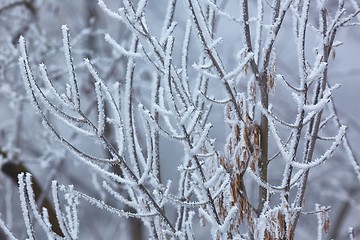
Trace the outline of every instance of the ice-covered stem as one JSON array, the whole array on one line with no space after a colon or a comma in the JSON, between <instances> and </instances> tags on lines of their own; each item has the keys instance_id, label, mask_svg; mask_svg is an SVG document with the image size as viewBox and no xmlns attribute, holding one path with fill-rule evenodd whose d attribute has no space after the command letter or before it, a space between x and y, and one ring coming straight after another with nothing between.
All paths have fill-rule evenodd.
<instances>
[{"instance_id":1,"label":"ice-covered stem","mask_svg":"<svg viewBox=\"0 0 360 240\"><path fill-rule=\"evenodd\" d=\"M294 134L294 138L291 144L290 151L291 162L296 161L297 151L299 144L303 127L303 124L305 112L303 105L306 104L308 93L307 94L308 89L306 81L307 75L306 70L305 47L305 43L307 24L310 4L310 0L308 0L303 3L302 12L300 18L300 23L298 23L298 27L296 30L297 36L295 36L297 44L297 49L299 70L300 80L301 99L302 103L299 103L301 107L298 108L298 112L295 123L296 127ZM285 168L285 175L283 181L283 185L285 185L284 193L284 197L287 202L289 199L290 184L292 175L293 167L292 165L288 163Z\"/></svg>"},{"instance_id":2,"label":"ice-covered stem","mask_svg":"<svg viewBox=\"0 0 360 240\"><path fill-rule=\"evenodd\" d=\"M166 14L164 21L163 27L161 33L161 37L163 41L161 41L161 42L165 41L167 33L166 35L166 33L170 27L173 21L177 0L170 0L167 7Z\"/></svg>"},{"instance_id":3,"label":"ice-covered stem","mask_svg":"<svg viewBox=\"0 0 360 240\"><path fill-rule=\"evenodd\" d=\"M212 38L210 31L207 25L202 11L199 5L199 1L188 0L189 8L193 22L197 31L199 40L202 47L204 51L211 61L220 79L223 79L226 73L222 65L222 63L216 50L210 47ZM235 95L228 81L224 80L223 82L226 90L236 111L237 118L242 121L243 121L241 112L240 108L237 103Z\"/></svg>"},{"instance_id":4,"label":"ice-covered stem","mask_svg":"<svg viewBox=\"0 0 360 240\"><path fill-rule=\"evenodd\" d=\"M330 224L329 220L329 216L328 211L330 209L323 206L318 205L320 204L315 204L315 209L318 222L317 231L317 239L319 240L323 239L323 233L327 233L329 229Z\"/></svg>"},{"instance_id":5,"label":"ice-covered stem","mask_svg":"<svg viewBox=\"0 0 360 240\"><path fill-rule=\"evenodd\" d=\"M124 102L125 108L123 113L125 116L125 120L124 122L126 138L128 142L128 148L129 158L131 163L134 167L134 172L139 178L140 172L139 162L136 149L135 138L136 138L134 129L133 104L132 90L133 86L135 66L135 61L133 57L129 57L127 66L126 75L125 93ZM133 38L131 42L130 51L135 52L137 51L138 45L139 40L137 36L133 35Z\"/></svg>"},{"instance_id":6,"label":"ice-covered stem","mask_svg":"<svg viewBox=\"0 0 360 240\"><path fill-rule=\"evenodd\" d=\"M81 109L80 108L80 99L79 90L77 85L77 81L75 73L75 70L72 57L70 41L69 36L69 30L67 26L63 24L62 28L63 40L64 51L66 60L66 64L68 69L69 79L71 94L72 95L68 96L69 99L73 105L73 107L77 110Z\"/></svg>"},{"instance_id":7,"label":"ice-covered stem","mask_svg":"<svg viewBox=\"0 0 360 240\"><path fill-rule=\"evenodd\" d=\"M152 152L153 170L156 177L161 184L161 178L160 157L160 137L159 130L151 125L152 130L151 133L153 139L152 144L151 150ZM151 115L155 117L154 118L156 125L160 125L159 124L160 117L159 112L154 106L159 106L160 81L161 79L160 77L157 73L154 77L154 82L152 88L152 97L151 101L153 102L152 106Z\"/></svg>"},{"instance_id":8,"label":"ice-covered stem","mask_svg":"<svg viewBox=\"0 0 360 240\"><path fill-rule=\"evenodd\" d=\"M328 29L328 12L324 4L319 10L320 18L319 17L320 25L320 31L322 39L323 39L321 49L322 61L327 65L324 69L321 77L318 81L315 87L315 94L312 103L314 105L318 103L322 97L325 89L327 85L328 62L330 53L336 34L337 30L341 25L334 22L342 22L340 18L334 18L333 22ZM305 145L305 151L303 159L303 163L308 163L312 160L315 148L316 141L318 137L323 110L321 110L310 120L306 134L307 138ZM307 184L308 177L310 169L307 169L304 174L303 178L301 179L296 198L295 198L294 202L294 206L301 208L303 204L303 201ZM296 212L293 231L295 231L296 227L300 214L300 212ZM343 12L343 2L340 2L336 15L339 13Z\"/></svg>"},{"instance_id":9,"label":"ice-covered stem","mask_svg":"<svg viewBox=\"0 0 360 240\"><path fill-rule=\"evenodd\" d=\"M343 143L347 157L351 164L355 172L357 178L360 184L360 165L357 159L356 158L349 141L347 135L345 134L343 141ZM330 111L334 116L334 120L335 124L339 129L342 125L338 116L337 111L333 98L332 97L329 105Z\"/></svg>"},{"instance_id":10,"label":"ice-covered stem","mask_svg":"<svg viewBox=\"0 0 360 240\"><path fill-rule=\"evenodd\" d=\"M251 39L251 35L249 23L249 17L248 0L242 0L241 6L242 8L241 17L242 15L242 24L243 32L245 35L245 44L248 52L252 54L253 50ZM250 61L251 70L252 70L256 80L259 82L260 76L260 74L258 66L253 57ZM259 40L261 39L259 36ZM258 59L259 61L261 60L259 59Z\"/></svg>"},{"instance_id":11,"label":"ice-covered stem","mask_svg":"<svg viewBox=\"0 0 360 240\"><path fill-rule=\"evenodd\" d=\"M17 239L13 234L9 228L1 218L0 219L0 236L5 238L5 236L6 236L8 240L17 240ZM1 217L1 213L0 215Z\"/></svg>"},{"instance_id":12,"label":"ice-covered stem","mask_svg":"<svg viewBox=\"0 0 360 240\"><path fill-rule=\"evenodd\" d=\"M215 205L214 199L211 194L209 188L204 186L206 193L208 202L209 200L210 208L218 225L221 225L220 219L216 208ZM194 159L200 174L202 182L205 184L207 182L203 168L197 155L195 153L193 156L193 160ZM191 149L191 151L194 147L192 143L191 144L191 139L189 134L186 129L185 126L182 126L183 134L184 132L185 136L189 149Z\"/></svg>"}]
</instances>

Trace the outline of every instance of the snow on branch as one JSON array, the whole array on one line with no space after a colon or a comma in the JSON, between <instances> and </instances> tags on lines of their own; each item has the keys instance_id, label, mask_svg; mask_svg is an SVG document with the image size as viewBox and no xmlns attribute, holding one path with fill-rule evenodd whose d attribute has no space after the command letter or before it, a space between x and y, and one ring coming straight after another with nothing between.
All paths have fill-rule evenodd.
<instances>
[{"instance_id":1,"label":"snow on branch","mask_svg":"<svg viewBox=\"0 0 360 240\"><path fill-rule=\"evenodd\" d=\"M26 196L26 192L25 188L26 186L24 182L24 173L22 173L18 175L18 179L19 191L21 205L23 217L25 224L27 234L30 240L33 240L34 238L34 230L30 219L30 215L28 203L28 200Z\"/></svg>"},{"instance_id":2,"label":"snow on branch","mask_svg":"<svg viewBox=\"0 0 360 240\"><path fill-rule=\"evenodd\" d=\"M5 233L6 237L10 240L17 240L17 239L14 235L6 225L4 221L1 218L1 213L0 215L0 229Z\"/></svg>"},{"instance_id":3,"label":"snow on branch","mask_svg":"<svg viewBox=\"0 0 360 240\"><path fill-rule=\"evenodd\" d=\"M121 22L122 18L118 13L112 11L108 8L103 0L98 0L98 4L103 11L111 17L115 19L116 20L120 20Z\"/></svg>"},{"instance_id":4,"label":"snow on branch","mask_svg":"<svg viewBox=\"0 0 360 240\"><path fill-rule=\"evenodd\" d=\"M135 52L131 52L125 49L117 43L116 42L109 34L105 34L105 39L114 49L118 51L122 54L128 57L139 58L140 58L143 56L139 53Z\"/></svg>"},{"instance_id":5,"label":"snow on branch","mask_svg":"<svg viewBox=\"0 0 360 240\"><path fill-rule=\"evenodd\" d=\"M120 217L130 218L128 217L137 218L142 218L153 217L158 214L156 213L158 212L140 213L134 213L115 208L107 204L103 201L96 199L78 191L74 190L72 190L73 194L79 198L84 200L100 209L102 209L107 211ZM58 186L58 187L61 191L66 193L70 190L68 186L62 185Z\"/></svg>"},{"instance_id":6,"label":"snow on branch","mask_svg":"<svg viewBox=\"0 0 360 240\"><path fill-rule=\"evenodd\" d=\"M71 93L71 95L67 97L69 97L74 105L74 107L76 110L80 109L80 98L79 91L75 74L75 70L72 57L71 50L69 35L69 30L67 26L63 25L62 27L63 43L66 62L68 69L69 77L69 81L71 88L70 87Z\"/></svg>"},{"instance_id":7,"label":"snow on branch","mask_svg":"<svg viewBox=\"0 0 360 240\"><path fill-rule=\"evenodd\" d=\"M343 142L348 159L360 180L360 169L345 133L347 128L341 125L333 103L333 92L339 85L329 87L328 78L334 65L328 63L331 50L340 44L334 41L338 29L358 17L359 5L352 0L350 4L354 9L347 14L344 1L340 1L335 11L326 10L332 4L322 1L310 6L310 1L275 0L271 2L241 0L239 6L232 1L186 0L185 10L174 0L154 8L152 0L121 1L119 10L110 10L104 0L98 0L100 9L126 32L117 38L110 29L101 40L117 53L113 55L96 51L75 70L73 53L77 53L66 25L62 26L62 44L65 57L64 72L68 73L68 81L59 88L51 71L43 64L39 64L39 73L32 70L30 59L24 37L19 38L19 58L20 72L30 101L39 114L48 133L66 149L76 156L76 160L91 170L94 177L90 193L81 192L76 186L59 184L55 179L51 186L54 210L59 228L66 239L79 239L82 211L85 202L117 217L141 219L151 239L195 239L200 232L213 239L293 239L300 228L297 224L306 205L304 198L309 182L309 172L329 159ZM37 227L41 228L49 239L60 238L53 232L49 209L38 209L30 174L20 173L18 179L20 200L27 238L37 239ZM320 225L325 226L324 209L317 204L314 218L318 217L318 238L322 237ZM4 221L0 219L0 227L11 240L16 238ZM338 132L334 138L326 137L330 128L334 129L330 120L334 120ZM241 31L239 35L222 29L227 23ZM285 41L293 41L297 47L279 51ZM279 34L281 29L293 30L294 35ZM238 10L238 15L231 16L231 6ZM315 53L308 50L312 45L316 46ZM195 221L208 224L197 227ZM275 82L285 83L275 88ZM94 92L83 94L84 89ZM322 153L323 143L328 146ZM288 65L291 72L282 68ZM88 78L92 84L87 88ZM232 36L243 36L237 40ZM92 196L100 195L102 200ZM308 43L309 39L317 42Z\"/></svg>"},{"instance_id":8,"label":"snow on branch","mask_svg":"<svg viewBox=\"0 0 360 240\"><path fill-rule=\"evenodd\" d=\"M98 108L98 117L97 132L98 136L104 135L105 121L104 102L102 90L100 82L96 82L95 85L95 90L97 98Z\"/></svg>"},{"instance_id":9,"label":"snow on branch","mask_svg":"<svg viewBox=\"0 0 360 240\"><path fill-rule=\"evenodd\" d=\"M326 151L323 155L309 163L305 163L293 162L291 163L294 167L306 170L314 167L322 163L326 160L330 158L339 145L341 144L346 132L346 126L341 126L337 135L336 136L334 141L330 148L327 150Z\"/></svg>"}]
</instances>

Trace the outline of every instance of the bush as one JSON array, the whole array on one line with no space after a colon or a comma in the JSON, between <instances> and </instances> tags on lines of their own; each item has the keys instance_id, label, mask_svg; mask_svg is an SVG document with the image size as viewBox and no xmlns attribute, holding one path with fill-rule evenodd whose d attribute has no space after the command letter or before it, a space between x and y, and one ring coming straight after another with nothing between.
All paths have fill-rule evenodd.
<instances>
[{"instance_id":1,"label":"bush","mask_svg":"<svg viewBox=\"0 0 360 240\"><path fill-rule=\"evenodd\" d=\"M162 5L140 1L136 4L125 0L118 10L113 10L101 0L99 4L101 11L123 30L118 40L113 34L105 33L105 47L98 39L104 33L92 24L70 37L68 26L62 25L62 46L51 47L64 52L65 62L42 53L37 57L31 53L38 43L28 46L23 35L19 41L19 64L27 95L46 129L43 139L54 138L57 142L45 141L43 146L34 144L47 154L47 161L42 161L44 169L52 169L51 178L64 171L71 177L40 184L37 175L31 176L24 161L11 159L15 156L11 147L2 150L2 170L18 183L22 217L27 238L72 239L84 238L97 233L102 239L119 238L119 221L126 221L134 230L128 237L163 239L295 239L295 235L304 238L336 237L338 233L337 225L330 229L329 218L330 207L313 203L312 196L320 187L308 185L317 178L309 176L310 170L319 176L321 169L333 168L334 164L328 163L341 144L341 155L353 169L360 181L359 168L334 103L333 94L340 85L329 83L330 69L337 64L330 62L335 56L335 51L342 43L335 39L341 27L357 25L356 18L360 11L355 1L340 1L336 7L325 1L252 1L242 0L239 5L233 2L204 0L168 1L164 17L154 16L154 11ZM14 234L1 219L0 227L10 239L16 239ZM94 228L83 226L98 216L105 220ZM89 50L83 46L73 47L83 36L87 36ZM51 69L41 63L38 71L34 71L32 62L47 62ZM300 219L316 223L317 227L301 226ZM93 211L90 219L85 214L89 211ZM143 232L139 220L148 231ZM92 210L93 206L101 210L97 213ZM304 198L309 191L309 201ZM348 235L353 238L354 234L351 230ZM304 232L310 228L309 236ZM91 10L96 17L98 12Z\"/></svg>"}]
</instances>

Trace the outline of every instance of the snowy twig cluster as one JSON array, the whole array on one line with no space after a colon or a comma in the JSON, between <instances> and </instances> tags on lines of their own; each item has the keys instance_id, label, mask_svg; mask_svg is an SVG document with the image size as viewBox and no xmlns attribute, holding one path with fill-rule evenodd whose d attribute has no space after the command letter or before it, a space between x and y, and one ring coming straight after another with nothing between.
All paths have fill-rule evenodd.
<instances>
[{"instance_id":1,"label":"snowy twig cluster","mask_svg":"<svg viewBox=\"0 0 360 240\"><path fill-rule=\"evenodd\" d=\"M96 117L88 115L80 90L81 79L77 76L68 26L61 27L68 81L61 91L52 81L44 64L39 65L39 80L34 75L25 38L20 36L19 45L20 53L19 64L28 96L46 128L61 145L76 156L76 160L90 168L102 179L99 191L116 200L116 206L76 190L76 185L63 185L54 180L51 184L53 207L38 209L31 174L18 174L20 201L28 239L35 239L41 228L48 239L78 239L81 234L77 207L86 202L121 218L137 218L142 221L151 239L196 239L200 232L194 222L201 222L203 228L209 229L213 239L294 239L297 224L304 213L304 199L310 171L327 162L342 143L345 147L347 155L360 181L360 171L347 139L345 126L340 124L333 101L333 94L340 85L330 85L328 78L329 61L338 44L335 40L339 27L356 25L360 9L355 1L339 1L335 12L327 11L328 1L293 0L255 1L241 0L236 16L229 13L221 6L224 1L208 0L169 0L159 35L154 33L154 26L148 25L147 10L149 1L141 0L136 4L129 0L124 0L121 8L115 11L109 8L103 0L99 0L99 6L114 22L125 25L132 35L120 45L111 34L105 34L104 40L117 55L126 58L124 81L111 84L101 76L92 59L84 59L83 63L93 82ZM296 74L288 76L278 69L277 40L281 34L293 39L295 46L293 53L298 64ZM143 81L137 73L144 66L152 72L151 96L143 102L137 98L134 86ZM227 46L228 39L223 39L216 31L223 21L237 27L241 33L236 46ZM69 138L65 128L94 142L102 148L106 155L91 153ZM318 223L318 240L329 229L328 208L315 204L313 214ZM178 24L175 19L175 10L188 11L181 16L187 20L182 26L181 37L177 37ZM166 140L182 152L172 157L164 157ZM229 62L219 49L236 48L235 61ZM163 179L163 164L171 162L174 179ZM278 102L279 95L287 96L286 107L292 111L284 114ZM226 129L226 140L214 139L213 132L217 129ZM316 36L314 51L308 51L307 36ZM0 219L0 226L10 239L16 238ZM213 121L220 107L223 112L223 122ZM292 32L282 33L283 26L292 23ZM317 150L318 142L325 142L326 149L321 152ZM328 127L336 131L333 137L326 136ZM314 25L310 20L310 16L318 18Z\"/></svg>"}]
</instances>

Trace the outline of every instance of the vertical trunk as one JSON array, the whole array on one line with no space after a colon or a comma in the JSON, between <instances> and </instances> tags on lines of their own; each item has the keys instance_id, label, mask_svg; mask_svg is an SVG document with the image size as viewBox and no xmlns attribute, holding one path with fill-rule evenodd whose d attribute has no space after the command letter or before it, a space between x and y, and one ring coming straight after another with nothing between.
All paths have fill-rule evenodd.
<instances>
[{"instance_id":1,"label":"vertical trunk","mask_svg":"<svg viewBox=\"0 0 360 240\"><path fill-rule=\"evenodd\" d=\"M268 174L268 119L263 113L261 116L260 128L261 134L260 146L261 150L261 154L258 165L261 179L265 182L267 182ZM267 109L269 101L268 96L267 75L266 72L262 74L260 85L261 102L264 109ZM258 213L260 214L262 210L267 199L267 189L260 186L259 189L259 194Z\"/></svg>"}]
</instances>

